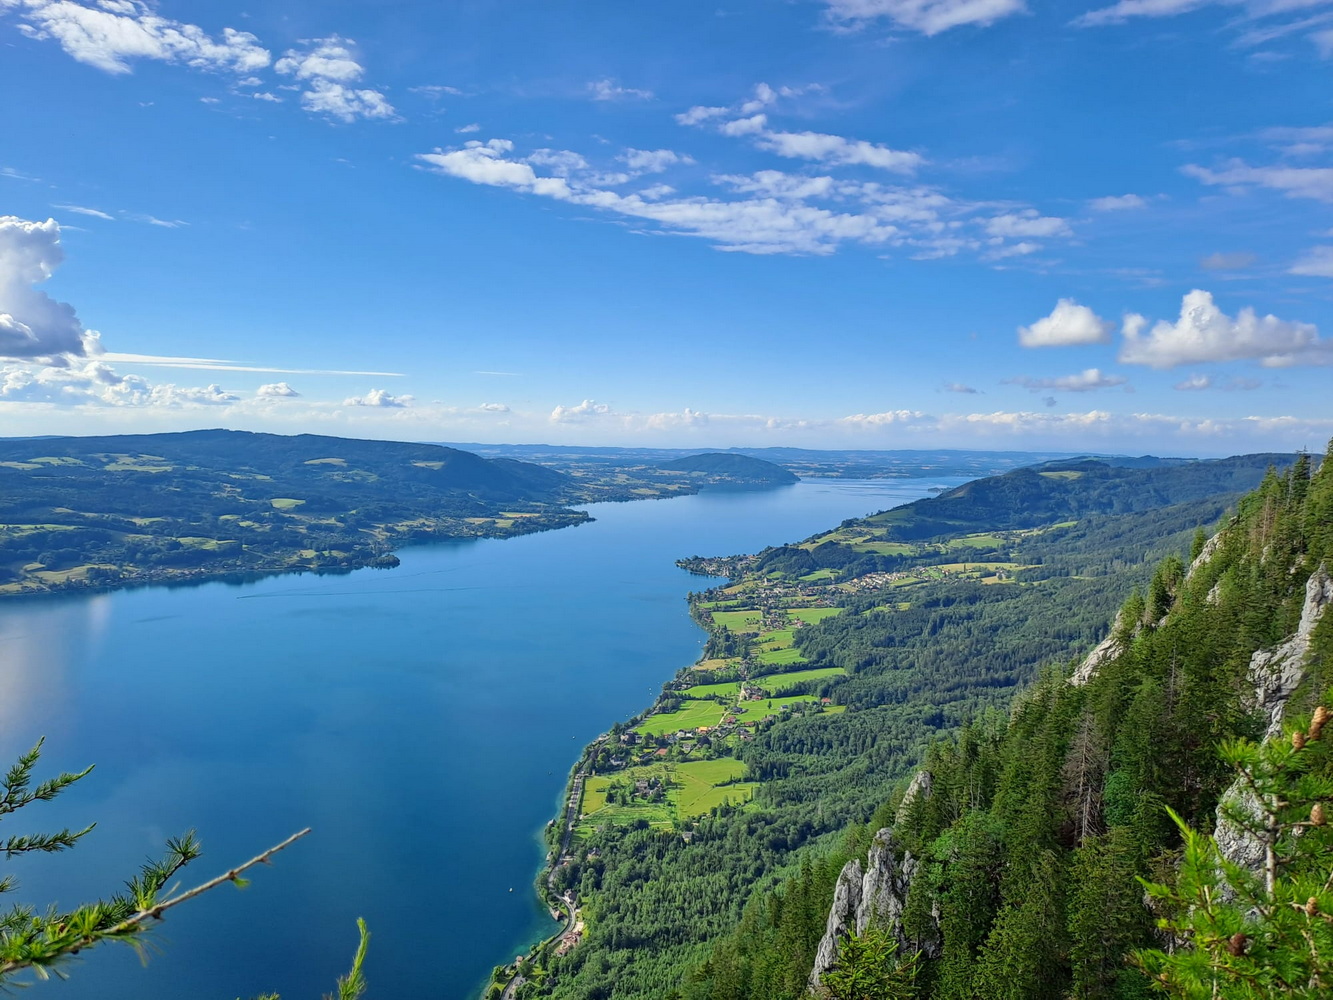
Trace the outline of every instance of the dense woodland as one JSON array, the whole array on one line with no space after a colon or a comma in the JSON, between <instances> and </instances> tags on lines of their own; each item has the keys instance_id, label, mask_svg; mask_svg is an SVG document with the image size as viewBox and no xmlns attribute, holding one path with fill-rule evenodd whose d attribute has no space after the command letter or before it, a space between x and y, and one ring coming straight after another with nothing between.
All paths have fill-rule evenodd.
<instances>
[{"instance_id":1,"label":"dense woodland","mask_svg":"<svg viewBox=\"0 0 1333 1000\"><path fill-rule=\"evenodd\" d=\"M1058 669L1102 640L1117 609L1137 586L1157 613L1180 588L1179 573L1203 524L1209 526L1263 475L1266 457L1228 464L1117 470L1079 477L1017 476L1023 485L1052 493L1034 506L1063 527L997 539L1005 557L1032 567L1001 583L946 580L847 596L844 613L798 632L795 643L812 666L842 666L846 674L816 682L813 691L848 709L844 714L806 713L770 726L739 751L750 779L762 780L750 807L721 807L688 829L606 829L594 835L573 865L556 870L562 884L577 888L589 924L586 941L520 989L521 994L567 997L795 998L802 995L839 870L892 815L894 791L925 756L939 769L946 788L956 781L966 802L929 827L925 812L903 836L937 868L955 858L956 844L976 841L983 854L966 857L983 883L978 900L956 898L980 923L965 930L970 967L996 913L1024 912L1019 892L1067 878L1066 861L1034 871L1024 860L1006 881L998 861L1030 849L1032 841L1006 841L977 818L953 830L959 811L1000 800L1015 824L1030 806L1032 777L1010 771L1047 759L1063 775L1068 737L1048 734L1054 749L1034 756L1024 734L1007 739L1003 708L1046 667L1058 668L1027 695L1018 718L1029 728L1060 730L1075 709L1045 710L1046 703L1093 697L1094 688L1066 693ZM982 488L953 501L946 520L933 512L950 497L920 502L916 516L957 533L991 527L1010 490ZM1191 817L1210 807L1219 775L1208 741L1235 720L1235 712L1175 738L1190 746ZM810 553L810 543L767 551L756 563L734 562L777 582L811 569L803 561L785 572L777 553ZM1037 821L1042 849L1071 851L1063 821ZM1068 950L1062 938L1053 994L1010 992L1004 996L1057 996L1071 979ZM1143 823L1159 838L1168 837L1165 814L1145 806ZM894 558L896 567L942 561L931 550ZM978 761L973 771L953 776L940 762L953 757ZM1117 776L1118 802L1143 801L1136 786ZM1270 476L1264 496L1290 489L1290 481ZM895 516L892 527L917 532L910 517ZM1100 733L1113 744L1115 720L1108 716ZM714 633L714 654L736 637ZM972 996L970 980L945 996ZM1275 624L1246 641L1265 639L1282 626ZM1111 837L1102 822L1087 837ZM1159 690L1141 700L1160 708ZM957 740L936 742L961 725ZM1195 699L1188 711L1213 711ZM1063 791L1047 791L1064 809ZM940 976L936 962L921 981Z\"/></svg>"},{"instance_id":2,"label":"dense woodland","mask_svg":"<svg viewBox=\"0 0 1333 1000\"><path fill-rule=\"evenodd\" d=\"M1229 519L1215 551L1188 572L1186 553L1163 557L1146 586L1135 590L1120 609L1114 651L1086 685L1070 684L1067 670L1051 668L1021 696L1011 715L980 711L953 735L933 743L925 757L934 792L914 798L901 815L888 798L867 827L852 827L824 863L808 863L779 889L750 902L737 929L691 972L681 994L691 1000L801 997L841 860L863 853L871 829L894 825L898 848L922 862L908 893L901 957L920 951L919 971L901 995L942 1000L1056 1000L1063 997L1121 1000L1159 995L1158 986L1180 996L1288 996L1243 970L1231 978L1204 970L1201 958L1180 958L1187 974L1156 983L1140 967L1168 968L1137 953L1163 943L1154 930L1156 919L1189 920L1177 881L1183 839L1167 808L1198 830L1212 831L1219 798L1238 773L1219 753L1232 739L1261 737L1265 725L1247 702L1249 658L1295 631L1311 572L1333 560L1333 462L1326 460L1316 474L1304 456L1285 474L1270 473ZM1333 620L1326 615L1314 633L1305 679L1287 707L1290 719L1327 702L1333 677ZM1286 963L1301 966L1302 995L1327 995L1301 964L1274 950L1272 934L1257 944L1270 950L1250 964L1275 979ZM1324 795L1333 771L1327 746L1313 745L1300 779ZM1250 939L1239 933L1221 939L1219 967L1243 964ZM1149 911L1140 878L1164 885ZM1317 895L1300 895L1306 914L1315 912ZM1205 543L1200 531L1187 556L1198 556ZM1288 951L1304 948L1302 936L1294 933ZM1291 745L1302 748L1307 738L1297 732Z\"/></svg>"}]
</instances>

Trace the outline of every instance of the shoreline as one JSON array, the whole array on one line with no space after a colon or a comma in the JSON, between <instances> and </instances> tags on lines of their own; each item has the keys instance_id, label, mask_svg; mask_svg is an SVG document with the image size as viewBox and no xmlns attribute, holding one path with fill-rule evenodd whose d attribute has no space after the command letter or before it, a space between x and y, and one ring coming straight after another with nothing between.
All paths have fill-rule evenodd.
<instances>
[{"instance_id":1,"label":"shoreline","mask_svg":"<svg viewBox=\"0 0 1333 1000\"><path fill-rule=\"evenodd\" d=\"M572 887L563 895L556 895L554 880L559 869L570 859L569 848L578 823L586 782L599 750L612 736L608 729L586 745L570 769L563 793L563 810L548 822L541 835L547 849L546 857L531 885L535 895L554 920L565 920L560 929L534 943L515 961L495 968L504 970L507 978L502 982L494 973L482 990L482 999L512 1000L515 993L525 980L520 970L527 963L543 958L553 946L579 927L579 900ZM670 683L681 675L696 669L706 658L702 652L691 664L679 668L666 682L651 705L620 723L626 730L653 716ZM712 634L693 613L692 591L687 591L684 599L690 609L690 619L706 636ZM693 576L729 582L730 578L700 573L686 569Z\"/></svg>"}]
</instances>

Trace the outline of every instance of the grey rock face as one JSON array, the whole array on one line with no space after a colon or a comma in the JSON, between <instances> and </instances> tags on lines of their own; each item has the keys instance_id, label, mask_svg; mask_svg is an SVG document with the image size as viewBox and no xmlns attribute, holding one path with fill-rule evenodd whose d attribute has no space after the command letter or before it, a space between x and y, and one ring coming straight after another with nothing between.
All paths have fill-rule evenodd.
<instances>
[{"instance_id":1,"label":"grey rock face","mask_svg":"<svg viewBox=\"0 0 1333 1000\"><path fill-rule=\"evenodd\" d=\"M918 799L925 800L930 799L933 789L933 776L931 772L923 768L914 775L895 814L895 824L902 824L909 814L911 807Z\"/></svg>"},{"instance_id":2,"label":"grey rock face","mask_svg":"<svg viewBox=\"0 0 1333 1000\"><path fill-rule=\"evenodd\" d=\"M1122 616L1118 613L1111 630L1107 637L1087 655L1070 677L1069 683L1076 687L1085 685L1096 675L1103 662L1121 653L1121 644L1116 640L1122 624Z\"/></svg>"},{"instance_id":3,"label":"grey rock face","mask_svg":"<svg viewBox=\"0 0 1333 1000\"><path fill-rule=\"evenodd\" d=\"M818 948L814 966L809 981L811 989L817 987L823 974L836 964L839 942L848 936L856 926L857 914L861 901L863 875L862 866L858 860L852 860L845 865L836 883L834 897L826 925L826 930Z\"/></svg>"},{"instance_id":4,"label":"grey rock face","mask_svg":"<svg viewBox=\"0 0 1333 1000\"><path fill-rule=\"evenodd\" d=\"M909 940L903 930L902 919L912 879L919 865L909 853L905 854L901 866L895 861L896 847L891 828L885 828L876 833L869 850L867 867L863 870L859 861L848 862L839 877L824 936L821 940L809 982L812 989L817 987L823 975L836 964L840 942L853 934L861 935L870 927L880 928L896 936L902 953L911 953L919 949L932 958L939 954L938 934L924 942Z\"/></svg>"},{"instance_id":5,"label":"grey rock face","mask_svg":"<svg viewBox=\"0 0 1333 1000\"><path fill-rule=\"evenodd\" d=\"M1268 725L1265 739L1280 734L1286 703L1303 677L1313 631L1333 597L1333 579L1322 564L1309 578L1299 626L1292 636L1276 647L1254 652L1249 667L1249 677L1254 686L1253 706L1267 715Z\"/></svg>"},{"instance_id":6,"label":"grey rock face","mask_svg":"<svg viewBox=\"0 0 1333 1000\"><path fill-rule=\"evenodd\" d=\"M1277 646L1257 651L1252 655L1249 667L1249 677L1253 687L1252 707L1264 713L1269 721L1264 739L1270 739L1280 735L1287 703L1303 678L1313 632L1333 599L1333 581L1325 565L1321 565L1308 579L1300 622L1294 634ZM1223 794L1214 836L1223 857L1257 875L1263 873L1265 852L1262 844L1255 838L1227 821L1222 812L1222 805L1229 805L1254 812L1258 810L1251 793L1236 782Z\"/></svg>"}]
</instances>

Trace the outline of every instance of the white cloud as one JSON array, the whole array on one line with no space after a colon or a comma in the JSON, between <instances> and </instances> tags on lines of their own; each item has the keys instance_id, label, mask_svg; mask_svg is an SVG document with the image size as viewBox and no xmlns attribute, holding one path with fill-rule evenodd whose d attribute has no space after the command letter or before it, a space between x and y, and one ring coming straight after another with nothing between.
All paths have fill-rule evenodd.
<instances>
[{"instance_id":1,"label":"white cloud","mask_svg":"<svg viewBox=\"0 0 1333 1000\"><path fill-rule=\"evenodd\" d=\"M888 20L898 27L932 36L956 27L971 24L987 26L1001 19L1026 11L1024 0L825 0L829 16L836 22L855 27L880 19Z\"/></svg>"},{"instance_id":2,"label":"white cloud","mask_svg":"<svg viewBox=\"0 0 1333 1000\"><path fill-rule=\"evenodd\" d=\"M1147 201L1139 195L1130 193L1118 196L1108 196L1092 199L1088 203L1090 209L1096 212L1110 212L1139 209L1146 207Z\"/></svg>"},{"instance_id":3,"label":"white cloud","mask_svg":"<svg viewBox=\"0 0 1333 1000\"><path fill-rule=\"evenodd\" d=\"M380 91L352 86L364 75L364 68L357 60L351 47L355 43L336 35L325 38L305 41L303 49L289 49L274 67L278 73L290 76L304 83L306 88L301 95L302 108L347 123L359 118L374 119L393 119L397 112Z\"/></svg>"},{"instance_id":4,"label":"white cloud","mask_svg":"<svg viewBox=\"0 0 1333 1000\"><path fill-rule=\"evenodd\" d=\"M608 404L598 403L589 399L584 399L581 403L571 406L557 405L551 413L549 418L551 422L557 423L573 422L589 418L609 415L612 411Z\"/></svg>"},{"instance_id":5,"label":"white cloud","mask_svg":"<svg viewBox=\"0 0 1333 1000\"><path fill-rule=\"evenodd\" d=\"M1173 389L1181 391L1201 391L1211 388L1213 384L1212 377L1205 375L1194 374L1183 380L1173 385Z\"/></svg>"},{"instance_id":6,"label":"white cloud","mask_svg":"<svg viewBox=\"0 0 1333 1000\"><path fill-rule=\"evenodd\" d=\"M455 128L455 133L460 134L468 134L480 131L481 127L479 123L471 123Z\"/></svg>"},{"instance_id":7,"label":"white cloud","mask_svg":"<svg viewBox=\"0 0 1333 1000\"><path fill-rule=\"evenodd\" d=\"M1289 273L1297 275L1333 278L1333 246L1317 246L1312 248L1301 258L1290 267Z\"/></svg>"},{"instance_id":8,"label":"white cloud","mask_svg":"<svg viewBox=\"0 0 1333 1000\"><path fill-rule=\"evenodd\" d=\"M609 78L591 82L587 85L587 89L594 101L643 100L651 100L655 95L649 90L622 87Z\"/></svg>"},{"instance_id":9,"label":"white cloud","mask_svg":"<svg viewBox=\"0 0 1333 1000\"><path fill-rule=\"evenodd\" d=\"M271 103L282 103L283 99L277 95L267 92L255 92L250 95L252 99L260 100Z\"/></svg>"},{"instance_id":10,"label":"white cloud","mask_svg":"<svg viewBox=\"0 0 1333 1000\"><path fill-rule=\"evenodd\" d=\"M892 185L763 171L750 176L715 175L709 180L748 197L728 199L699 195L679 195L669 186L655 185L639 193L626 194L609 189L631 179L626 174L604 174L578 154L567 151L539 150L525 157L517 154L510 139L470 140L460 148L440 149L416 157L426 169L479 184L511 189L655 224L660 230L709 239L719 249L753 253L831 253L844 243L897 248L919 257L943 257L969 250L995 257L1036 251L1037 244L1025 241L1009 248L1004 235L983 236L980 229L1004 225L981 215L994 207L957 201L929 187ZM1026 208L1013 211L1012 231L1062 232L1063 220L1052 220Z\"/></svg>"},{"instance_id":11,"label":"white cloud","mask_svg":"<svg viewBox=\"0 0 1333 1000\"><path fill-rule=\"evenodd\" d=\"M1043 391L1084 392L1126 385L1127 381L1124 377L1104 374L1098 368L1089 368L1078 374L1049 378L1021 377L1003 380L1008 384L1020 385L1034 392Z\"/></svg>"},{"instance_id":12,"label":"white cloud","mask_svg":"<svg viewBox=\"0 0 1333 1000\"><path fill-rule=\"evenodd\" d=\"M721 134L731 137L752 137L758 147L789 159L804 159L834 166L866 166L898 173L913 173L927 162L925 158L916 152L893 149L883 145L836 135L809 131L795 132L770 130L768 115L762 112L782 98L798 96L810 90L822 90L819 86L799 88L782 87L775 89L764 83L756 84L753 97L733 108L695 107L675 118L682 125L698 126L712 121Z\"/></svg>"},{"instance_id":13,"label":"white cloud","mask_svg":"<svg viewBox=\"0 0 1333 1000\"><path fill-rule=\"evenodd\" d=\"M54 300L34 287L48 279L63 260L59 226L52 218L40 223L11 216L0 216L0 358L23 359L57 359L85 355L88 343L96 336L84 330L72 306Z\"/></svg>"},{"instance_id":14,"label":"white cloud","mask_svg":"<svg viewBox=\"0 0 1333 1000\"><path fill-rule=\"evenodd\" d=\"M264 398L290 398L299 397L301 394L284 381L261 385L256 391L256 396Z\"/></svg>"},{"instance_id":15,"label":"white cloud","mask_svg":"<svg viewBox=\"0 0 1333 1000\"><path fill-rule=\"evenodd\" d=\"M668 167L678 164L693 164L694 160L687 155L679 154L669 149L643 150L629 148L618 158L632 170L642 173L656 173L665 171Z\"/></svg>"},{"instance_id":16,"label":"white cloud","mask_svg":"<svg viewBox=\"0 0 1333 1000\"><path fill-rule=\"evenodd\" d=\"M1026 327L1018 327L1018 338L1021 345L1028 348L1108 343L1111 338L1113 326L1099 317L1089 308L1078 304L1073 299L1060 299L1051 314Z\"/></svg>"},{"instance_id":17,"label":"white cloud","mask_svg":"<svg viewBox=\"0 0 1333 1000\"><path fill-rule=\"evenodd\" d=\"M509 413L511 408L507 405L499 403L484 403L480 405L479 409L486 412L503 413Z\"/></svg>"},{"instance_id":18,"label":"white cloud","mask_svg":"<svg viewBox=\"0 0 1333 1000\"><path fill-rule=\"evenodd\" d=\"M59 366L0 365L0 400L22 403L49 403L103 407L158 407L173 408L232 405L240 398L214 383L204 387L182 387L171 384L153 384L138 375L120 375L102 361L86 361Z\"/></svg>"},{"instance_id":19,"label":"white cloud","mask_svg":"<svg viewBox=\"0 0 1333 1000\"><path fill-rule=\"evenodd\" d=\"M133 60L146 59L186 65L198 69L248 74L269 64L271 57L252 34L225 27L220 38L215 38L196 25L163 18L148 3L137 0L109 0L90 6L68 0L0 0L0 11L9 10L22 19L24 32L35 39L54 39L73 59L113 74L130 73Z\"/></svg>"},{"instance_id":20,"label":"white cloud","mask_svg":"<svg viewBox=\"0 0 1333 1000\"><path fill-rule=\"evenodd\" d=\"M1047 216L1042 216L1034 210L1030 209L1022 212L1002 214L989 219L986 224L987 232L995 236L1010 238L1046 238L1071 235L1067 222L1063 218Z\"/></svg>"},{"instance_id":21,"label":"white cloud","mask_svg":"<svg viewBox=\"0 0 1333 1000\"><path fill-rule=\"evenodd\" d=\"M926 161L916 152L894 150L882 145L859 140L850 140L840 136L813 132L775 132L758 129L756 141L761 147L784 157L806 159L833 165L864 165L899 173L912 173Z\"/></svg>"},{"instance_id":22,"label":"white cloud","mask_svg":"<svg viewBox=\"0 0 1333 1000\"><path fill-rule=\"evenodd\" d=\"M695 106L675 116L676 123L687 126L694 126L717 118L726 116L732 112L726 107Z\"/></svg>"},{"instance_id":23,"label":"white cloud","mask_svg":"<svg viewBox=\"0 0 1333 1000\"><path fill-rule=\"evenodd\" d=\"M1213 7L1221 7L1229 12L1237 8L1242 8L1243 15L1229 19L1226 27L1241 30L1239 41L1243 46L1255 46L1326 23L1328 17L1322 13L1306 16L1306 12L1329 5L1329 0L1119 0L1114 4L1087 12L1074 20L1072 24L1083 27L1094 27L1121 23L1140 18L1157 18L1177 16ZM1316 45L1320 44L1319 32L1310 36Z\"/></svg>"},{"instance_id":24,"label":"white cloud","mask_svg":"<svg viewBox=\"0 0 1333 1000\"><path fill-rule=\"evenodd\" d=\"M1186 364L1256 359L1269 368L1303 364L1333 364L1333 341L1321 339L1312 324L1282 320L1272 315L1259 317L1252 308L1244 308L1233 318L1226 316L1215 303L1210 293L1196 289L1183 296L1180 315L1176 322L1159 321L1145 334L1149 320L1133 313L1125 317L1119 361L1164 369Z\"/></svg>"},{"instance_id":25,"label":"white cloud","mask_svg":"<svg viewBox=\"0 0 1333 1000\"><path fill-rule=\"evenodd\" d=\"M51 207L81 215L92 217L108 221L114 221L114 217L106 212L93 208L71 204L55 203Z\"/></svg>"},{"instance_id":26,"label":"white cloud","mask_svg":"<svg viewBox=\"0 0 1333 1000\"><path fill-rule=\"evenodd\" d=\"M1192 164L1181 167L1182 173L1210 186L1220 186L1235 190L1242 190L1248 187L1259 187L1276 191L1290 198L1304 198L1333 203L1333 168L1294 167L1282 166L1255 167L1233 158L1221 169L1216 170Z\"/></svg>"},{"instance_id":27,"label":"white cloud","mask_svg":"<svg viewBox=\"0 0 1333 1000\"><path fill-rule=\"evenodd\" d=\"M376 371L346 370L300 369L256 365L224 359L152 355L104 351L99 348L95 353L100 359L108 362L167 367L184 369L279 374L322 375L352 375L382 377L403 377L403 373Z\"/></svg>"},{"instance_id":28,"label":"white cloud","mask_svg":"<svg viewBox=\"0 0 1333 1000\"><path fill-rule=\"evenodd\" d=\"M943 389L948 392L962 394L981 394L979 390L965 384L954 382L944 383Z\"/></svg>"},{"instance_id":29,"label":"white cloud","mask_svg":"<svg viewBox=\"0 0 1333 1000\"><path fill-rule=\"evenodd\" d=\"M380 407L385 408L408 408L414 403L414 397L410 395L395 395L383 389L372 389L363 396L356 396L348 398L344 401L344 406Z\"/></svg>"}]
</instances>

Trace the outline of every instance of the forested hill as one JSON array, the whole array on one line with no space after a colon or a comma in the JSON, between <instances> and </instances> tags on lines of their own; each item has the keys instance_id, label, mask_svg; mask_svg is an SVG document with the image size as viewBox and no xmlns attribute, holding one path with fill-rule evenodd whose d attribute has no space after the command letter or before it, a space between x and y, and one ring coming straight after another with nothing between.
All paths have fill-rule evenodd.
<instances>
[{"instance_id":1,"label":"forested hill","mask_svg":"<svg viewBox=\"0 0 1333 1000\"><path fill-rule=\"evenodd\" d=\"M876 983L884 996L917 1000L1142 1000L1161 995L1214 1000L1328 996L1333 931L1323 914L1333 909L1327 880L1333 845L1322 809L1333 794L1333 748L1309 714L1333 697L1333 510L1333 449L1316 472L1305 456L1243 498L1214 538L1197 531L1187 556L1166 555L1148 583L1123 602L1112 634L1074 670L1052 669L1017 701L1011 716L980 714L949 739L934 743L910 788L886 799L870 826L851 829L834 861L850 858L833 892L833 866L811 867L748 911L740 928L699 967L684 993L690 1000L795 999L807 995L810 965L824 974L829 996L841 998L849 976ZM1189 847L1168 809L1201 834ZM1242 792L1250 786L1262 792L1263 812ZM1174 942L1155 928L1161 919L1175 936ZM1231 819L1218 826L1219 801ZM1284 716L1297 732L1279 732ZM1147 897L1141 879L1159 886Z\"/></svg>"},{"instance_id":2,"label":"forested hill","mask_svg":"<svg viewBox=\"0 0 1333 1000\"><path fill-rule=\"evenodd\" d=\"M520 997L731 1000L803 998L841 864L865 851L870 833L892 820L894 794L938 737L971 720L994 718L1046 667L1067 664L1104 639L1116 610L1137 586L1146 591L1162 558L1187 559L1200 525L1215 525L1244 492L1260 484L1274 455L1129 469L1079 461L1019 477L1043 522L1015 528L1012 513L996 499L1012 488L986 479L966 494L912 504L903 522L921 527L911 539L891 539L876 518L852 521L816 537L754 556L681 560L689 569L731 581L691 597L692 613L710 632L704 660L669 683L648 716L630 720L619 742L594 748L571 853L555 867L554 885L577 894L587 931L576 948L528 962ZM628 733L652 736L646 748Z\"/></svg>"},{"instance_id":3,"label":"forested hill","mask_svg":"<svg viewBox=\"0 0 1333 1000\"><path fill-rule=\"evenodd\" d=\"M1237 494L1250 489L1267 468L1288 466L1295 457L1289 454L1255 454L1215 460L1141 466L1136 459L1126 466L1107 459L1085 459L1068 462L1054 462L964 484L944 494L868 518L866 523L882 530L885 538L903 540L920 539L950 531L975 531L982 525L994 529L1028 528L1098 514L1129 513L1226 494Z\"/></svg>"},{"instance_id":4,"label":"forested hill","mask_svg":"<svg viewBox=\"0 0 1333 1000\"><path fill-rule=\"evenodd\" d=\"M332 490L357 496L381 494L390 486L436 493L474 494L484 498L533 500L556 499L569 480L565 475L536 465L510 460L489 460L465 451L436 445L341 438L308 434L291 436L218 429L174 433L0 440L0 463L11 472L38 472L43 480L53 485L75 483L100 489L104 471L180 472L204 476L266 476L275 488L290 488L324 494ZM11 482L32 484L37 477L9 476ZM170 502L164 491L158 491L160 502Z\"/></svg>"},{"instance_id":5,"label":"forested hill","mask_svg":"<svg viewBox=\"0 0 1333 1000\"><path fill-rule=\"evenodd\" d=\"M780 466L764 460L734 453L705 453L660 463L658 467L668 471L699 473L711 478L721 478L731 482L750 482L768 485L794 483L798 481L797 476Z\"/></svg>"}]
</instances>

